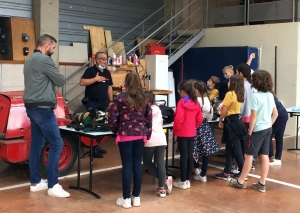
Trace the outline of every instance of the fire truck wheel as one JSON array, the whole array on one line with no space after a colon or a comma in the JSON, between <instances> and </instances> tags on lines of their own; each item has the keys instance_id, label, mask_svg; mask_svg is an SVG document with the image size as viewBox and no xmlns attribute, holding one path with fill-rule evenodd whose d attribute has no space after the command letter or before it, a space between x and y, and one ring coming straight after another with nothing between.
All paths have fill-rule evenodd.
<instances>
[{"instance_id":1,"label":"fire truck wheel","mask_svg":"<svg viewBox=\"0 0 300 213\"><path fill-rule=\"evenodd\" d=\"M59 176L63 176L67 174L73 167L77 159L77 150L76 139L71 135L62 133L61 135L64 143L64 148L63 146L62 152L60 156L58 168L59 172ZM47 141L41 153L41 175L47 177L47 166L49 150L50 147Z\"/></svg>"}]
</instances>

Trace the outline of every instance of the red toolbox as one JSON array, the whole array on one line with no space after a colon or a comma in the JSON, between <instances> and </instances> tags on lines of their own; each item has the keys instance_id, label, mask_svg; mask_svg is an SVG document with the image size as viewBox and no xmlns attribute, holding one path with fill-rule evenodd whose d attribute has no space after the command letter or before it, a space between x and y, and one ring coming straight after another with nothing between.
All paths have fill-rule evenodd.
<instances>
[{"instance_id":1,"label":"red toolbox","mask_svg":"<svg viewBox=\"0 0 300 213\"><path fill-rule=\"evenodd\" d=\"M145 47L145 55L165 55L165 46L161 44L147 44Z\"/></svg>"}]
</instances>

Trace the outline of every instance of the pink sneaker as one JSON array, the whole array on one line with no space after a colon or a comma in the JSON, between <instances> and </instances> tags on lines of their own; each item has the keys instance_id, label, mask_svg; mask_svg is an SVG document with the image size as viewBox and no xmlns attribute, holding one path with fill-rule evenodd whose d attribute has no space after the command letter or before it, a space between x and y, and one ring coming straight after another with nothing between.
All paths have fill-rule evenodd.
<instances>
[{"instance_id":1,"label":"pink sneaker","mask_svg":"<svg viewBox=\"0 0 300 213\"><path fill-rule=\"evenodd\" d=\"M173 184L172 186L173 182L173 180L172 176L168 176L166 180L165 181L165 187L167 194L171 194L172 188Z\"/></svg>"}]
</instances>

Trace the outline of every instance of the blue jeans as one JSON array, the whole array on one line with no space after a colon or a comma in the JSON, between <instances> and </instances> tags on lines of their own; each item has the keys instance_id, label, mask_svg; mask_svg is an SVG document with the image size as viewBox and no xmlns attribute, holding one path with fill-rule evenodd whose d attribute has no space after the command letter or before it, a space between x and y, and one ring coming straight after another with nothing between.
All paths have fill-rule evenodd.
<instances>
[{"instance_id":1,"label":"blue jeans","mask_svg":"<svg viewBox=\"0 0 300 213\"><path fill-rule=\"evenodd\" d=\"M32 139L30 149L29 162L30 178L30 182L33 184L39 183L41 181L41 177L39 173L40 166L41 150L45 144L45 138L46 138L50 146L48 158L47 168L48 184L48 188L52 188L56 184L58 183L58 166L59 160L62 150L64 144L62 140L58 126L57 120L54 113L52 108L41 108L38 107L34 108L27 108L26 112L31 122L31 131Z\"/></svg>"},{"instance_id":2,"label":"blue jeans","mask_svg":"<svg viewBox=\"0 0 300 213\"><path fill-rule=\"evenodd\" d=\"M125 199L130 198L130 189L131 185L132 173L133 172L134 181L132 195L137 198L140 194L142 181L142 165L141 163L143 154L144 144L143 140L141 139L139 140L130 141L126 142L122 142L118 143L120 153L122 162L122 178L123 198Z\"/></svg>"}]
</instances>

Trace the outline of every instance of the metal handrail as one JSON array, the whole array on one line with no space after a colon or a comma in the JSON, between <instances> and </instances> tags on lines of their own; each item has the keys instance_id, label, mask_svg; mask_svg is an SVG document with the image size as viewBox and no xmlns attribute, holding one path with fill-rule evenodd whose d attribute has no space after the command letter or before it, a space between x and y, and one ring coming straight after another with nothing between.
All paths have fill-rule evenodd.
<instances>
[{"instance_id":1,"label":"metal handrail","mask_svg":"<svg viewBox=\"0 0 300 213\"><path fill-rule=\"evenodd\" d=\"M166 15L154 24L148 29L140 35L138 37L142 36L150 30L165 18L171 14L168 14ZM121 50L117 53L115 54L118 54L124 50L134 42L136 41L134 40L127 45Z\"/></svg>"},{"instance_id":2,"label":"metal handrail","mask_svg":"<svg viewBox=\"0 0 300 213\"><path fill-rule=\"evenodd\" d=\"M139 27L154 15L160 11L160 10L166 8L164 7L170 3L171 2L175 0L171 0L169 1L153 13L149 16L136 26L130 30L130 31L125 34L120 38L116 41L108 46L104 51L105 52L112 47L118 42L120 41L128 35L133 31Z\"/></svg>"},{"instance_id":3,"label":"metal handrail","mask_svg":"<svg viewBox=\"0 0 300 213\"><path fill-rule=\"evenodd\" d=\"M189 17L191 17L203 7L201 7L193 13L178 25L177 26L176 28L175 28L171 31L165 36L160 40L156 43L160 43L162 41L172 33L176 30L184 23L188 20L191 18ZM176 40L178 38L177 36ZM168 47L167 45L166 49Z\"/></svg>"},{"instance_id":4,"label":"metal handrail","mask_svg":"<svg viewBox=\"0 0 300 213\"><path fill-rule=\"evenodd\" d=\"M67 96L68 93L74 89L79 86L79 84L75 84L75 85L63 94L66 96Z\"/></svg>"},{"instance_id":5,"label":"metal handrail","mask_svg":"<svg viewBox=\"0 0 300 213\"><path fill-rule=\"evenodd\" d=\"M70 99L68 103L71 103L72 102L86 91L83 91L76 96L76 97L71 100Z\"/></svg>"},{"instance_id":6,"label":"metal handrail","mask_svg":"<svg viewBox=\"0 0 300 213\"><path fill-rule=\"evenodd\" d=\"M67 77L66 78L67 81L69 79L73 76L83 68L88 65L89 65L89 62L86 62L85 64L80 67Z\"/></svg>"},{"instance_id":7,"label":"metal handrail","mask_svg":"<svg viewBox=\"0 0 300 213\"><path fill-rule=\"evenodd\" d=\"M191 2L177 13L171 18L162 25L156 30L153 32L148 36L141 42L138 44L127 53L129 54L134 51L147 40L150 38L158 32L164 27L172 21L181 13L192 4L197 0L194 0Z\"/></svg>"},{"instance_id":8,"label":"metal handrail","mask_svg":"<svg viewBox=\"0 0 300 213\"><path fill-rule=\"evenodd\" d=\"M193 37L199 32L202 30L200 28L199 31L196 33L192 35L175 50L171 54L169 57L173 55L174 55L175 51L176 53L177 51L178 50L185 44ZM187 31L199 21L200 19L198 19L198 20L194 22L191 26L180 34L177 38L173 40L173 42ZM167 47L172 44L172 42L168 45L167 46ZM204 18L200 18L202 19Z\"/></svg>"}]
</instances>

